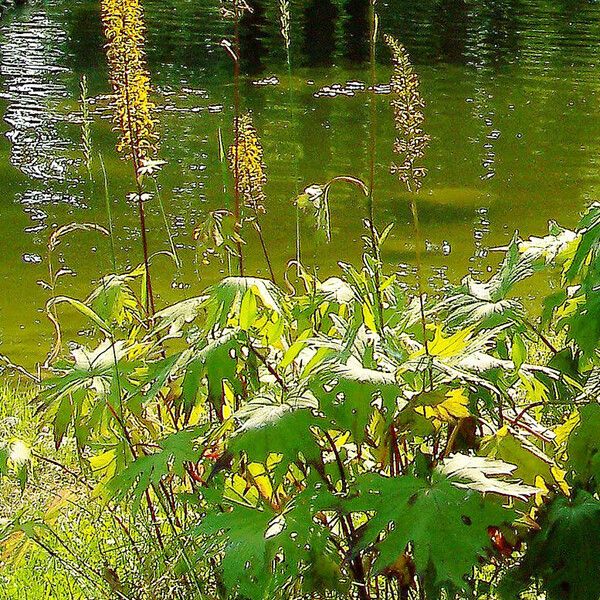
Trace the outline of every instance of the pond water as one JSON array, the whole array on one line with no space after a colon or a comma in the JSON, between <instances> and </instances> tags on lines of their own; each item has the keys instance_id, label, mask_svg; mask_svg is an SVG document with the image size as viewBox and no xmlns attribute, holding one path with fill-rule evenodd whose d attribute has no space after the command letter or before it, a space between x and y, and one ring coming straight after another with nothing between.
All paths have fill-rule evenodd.
<instances>
[{"instance_id":1,"label":"pond water","mask_svg":"<svg viewBox=\"0 0 600 600\"><path fill-rule=\"evenodd\" d=\"M429 171L419 202L428 274L433 285L486 269L488 248L505 244L515 228L528 235L544 233L550 218L572 226L583 208L599 191L600 4L577 0L379 0L381 30L395 35L406 45L420 75L427 104L425 128L433 139L425 161ZM108 87L98 2L86 0L50 0L6 12L0 22L0 109L3 133L0 139L0 286L0 352L28 365L44 357L52 331L42 311L49 294L39 282L47 277L46 242L53 227L75 221L106 223L107 219L99 160L94 163L95 184L88 183L82 161L80 117L77 101L81 76L86 74L93 103L93 151L103 155L108 177L120 269L140 261L136 209L124 199L132 187L130 166L117 159L107 106ZM363 88L367 78L367 0L292 0L292 119L284 51L278 29L277 0L252 1L256 12L242 24L242 50L244 58L243 107L252 111L264 147L269 179L264 231L280 274L294 254L295 190L339 175L368 176L368 97ZM217 275L220 268L197 265L191 232L210 210L223 206L217 131L231 142L232 101L231 64L220 45L230 26L220 19L217 0L146 0L147 52L160 122L160 157L168 162L158 178L167 219L183 263L179 271L166 261L156 263L154 279L161 302L196 294ZM377 224L397 223L384 257L389 266L407 271L416 254L407 198L389 172L394 133L388 95L378 94ZM362 201L355 190L340 187L332 193L333 241L325 245L306 222L301 226L304 262L318 266L323 276L337 272L336 260L360 260ZM111 269L107 239L81 232L60 245L60 266L73 271L63 278L59 293L86 295L95 276ZM151 250L168 249L168 240L158 203L148 203ZM267 275L256 241L250 240L247 251L248 270ZM378 82L385 84L390 77L389 53L379 48ZM65 313L65 323L73 334L82 326Z\"/></svg>"}]
</instances>

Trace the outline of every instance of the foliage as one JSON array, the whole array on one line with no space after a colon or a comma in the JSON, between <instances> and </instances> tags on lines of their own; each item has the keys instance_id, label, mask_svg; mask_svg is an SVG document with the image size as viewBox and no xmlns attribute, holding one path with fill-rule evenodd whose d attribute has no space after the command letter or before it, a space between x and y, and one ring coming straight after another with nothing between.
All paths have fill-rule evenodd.
<instances>
[{"instance_id":1,"label":"foliage","mask_svg":"<svg viewBox=\"0 0 600 600\"><path fill-rule=\"evenodd\" d=\"M575 232L552 226L545 238L513 239L497 271L487 283L468 279L444 297L431 297L425 302L427 354L417 299L408 297L394 273L382 279L380 290L373 290L373 255L366 253L362 270L342 264L342 276L321 281L303 272L304 291L286 292L270 281L249 277L227 277L198 296L161 309L149 322L143 308L144 268L106 277L84 302L64 302L89 317L98 334L94 347L73 347L56 358L39 384L40 428L51 427L55 448L75 447L79 465L69 466L91 491L91 504L108 507L107 519L118 530L121 523L144 552L138 565L106 556L102 566L74 564L101 589L133 589L136 580L156 581L186 597L278 598L328 593L336 597L369 598L394 586L403 597L462 598L486 587L511 599L536 580L551 598L597 598L598 549L591 533L599 529L598 399L599 339L594 329L600 205L592 205ZM41 462L10 444L0 450L0 471L23 487L34 485ZM540 281L546 276L558 290L545 297L540 315L532 314L513 294L514 286L525 278ZM47 521L15 517L6 524L5 545L19 532L35 543L48 544ZM33 442L36 454L51 456L53 449ZM383 297L382 314L375 318L377 292Z\"/></svg>"},{"instance_id":2,"label":"foliage","mask_svg":"<svg viewBox=\"0 0 600 600\"><path fill-rule=\"evenodd\" d=\"M533 588L550 599L599 599L600 481L599 443L600 343L600 204L593 204L573 232L551 223L547 237L511 240L495 273L486 282L467 277L447 293L425 298L421 279L418 213L414 194L411 198L416 237L418 294L412 295L397 273L384 274L380 256L391 226L380 233L373 222L373 187L352 176L335 177L296 196L297 208L312 208L317 227L331 237L329 191L336 182L350 183L369 200L363 264L359 267L339 262L340 276L321 281L300 264L300 242L297 238L297 279L279 288L258 219L266 207L264 153L250 116L240 112L240 17L253 9L243 0L222 2L223 15L233 20L233 42L221 42L234 62L234 141L227 155L234 186L233 210L216 210L194 233L207 262L213 255L227 259L230 274L198 295L155 311L145 226L143 180L160 168L148 73L145 66L142 9L138 0L103 0L102 9L121 154L133 162L145 264L103 277L84 301L55 293L59 272L50 269L48 316L55 328L56 342L38 375L16 370L36 382L28 417L36 431L3 432L0 448L0 479L5 499L41 488L54 497L1 515L2 562L17 570L40 549L78 583L70 596L136 598L419 598L517 597ZM418 77L403 46L388 35L394 66L391 84L398 163L391 168L411 193L419 190L427 170L419 164L428 144ZM272 280L244 276L242 223L254 224ZM73 309L91 325L87 345L64 344L58 309ZM526 279L541 290L541 312L525 305L514 291ZM111 231L87 223L59 227L49 239L49 259L64 235L79 230ZM290 6L281 1L281 25L289 62ZM45 488L49 473L60 473L70 484ZM373 58L378 27L373 0L371 41ZM224 146L219 139L225 193L227 173ZM237 258L239 276L231 276L231 258Z\"/></svg>"}]
</instances>

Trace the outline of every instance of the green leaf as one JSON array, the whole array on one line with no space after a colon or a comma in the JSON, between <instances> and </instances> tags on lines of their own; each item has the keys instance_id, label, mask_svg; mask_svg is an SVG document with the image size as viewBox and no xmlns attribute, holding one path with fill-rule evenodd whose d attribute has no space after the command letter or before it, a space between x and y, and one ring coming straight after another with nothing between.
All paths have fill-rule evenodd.
<instances>
[{"instance_id":1,"label":"green leaf","mask_svg":"<svg viewBox=\"0 0 600 600\"><path fill-rule=\"evenodd\" d=\"M479 453L490 458L499 459L507 463L518 466L512 475L528 484L535 484L536 477L540 475L549 485L555 481L551 469L554 465L551 459L530 442L523 438L518 437L506 427L502 427L495 434L483 439Z\"/></svg>"},{"instance_id":2,"label":"green leaf","mask_svg":"<svg viewBox=\"0 0 600 600\"><path fill-rule=\"evenodd\" d=\"M446 477L434 476L432 481L411 476L385 477L369 474L357 478L356 485L359 495L346 502L345 506L349 511L376 512L364 528L359 548L374 544L380 553L374 567L377 572L394 563L402 554L409 543L413 543L413 554L417 573L425 578L429 589L440 589L450 584L457 588L468 589L466 578L490 544L487 528L513 520L514 513L488 497L456 487ZM380 533L388 532L383 540L379 541Z\"/></svg>"},{"instance_id":3,"label":"green leaf","mask_svg":"<svg viewBox=\"0 0 600 600\"><path fill-rule=\"evenodd\" d=\"M509 600L514 600L522 590L526 589L533 579L542 581L548 600L597 600L600 596L600 508L600 502L587 492L580 490L572 500L562 497L556 498L540 520L541 529L533 533L527 543L527 551L520 566L508 574L499 587L500 597Z\"/></svg>"},{"instance_id":4,"label":"green leaf","mask_svg":"<svg viewBox=\"0 0 600 600\"><path fill-rule=\"evenodd\" d=\"M522 337L519 333L515 333L512 339L511 358L517 372L521 367L527 360L527 348L524 341Z\"/></svg>"},{"instance_id":5,"label":"green leaf","mask_svg":"<svg viewBox=\"0 0 600 600\"><path fill-rule=\"evenodd\" d=\"M187 419L190 415L197 402L198 391L200 387L202 378L204 373L204 365L201 359L194 359L187 366L183 380L182 387L181 407L183 408L183 412Z\"/></svg>"},{"instance_id":6,"label":"green leaf","mask_svg":"<svg viewBox=\"0 0 600 600\"><path fill-rule=\"evenodd\" d=\"M240 322L240 328L244 331L249 331L251 327L256 319L258 312L258 307L255 294L250 287L245 293L242 299L239 316Z\"/></svg>"},{"instance_id":7,"label":"green leaf","mask_svg":"<svg viewBox=\"0 0 600 600\"><path fill-rule=\"evenodd\" d=\"M241 394L242 390L237 371L238 360L240 359L242 343L239 338L239 331L234 331L223 335L217 339L209 342L206 346L199 351L199 357L203 361L204 369L208 384L208 399L216 409L220 411L223 398L223 382L227 380L236 394Z\"/></svg>"},{"instance_id":8,"label":"green leaf","mask_svg":"<svg viewBox=\"0 0 600 600\"><path fill-rule=\"evenodd\" d=\"M309 409L290 410L286 405L266 406L263 412L264 421L253 419L249 426L242 429L238 435L233 438L230 447L233 452L243 451L247 456L249 460L264 463L271 453L283 454L284 466L297 459L300 453L307 459L314 458L320 454L320 450L310 429L320 421Z\"/></svg>"},{"instance_id":9,"label":"green leaf","mask_svg":"<svg viewBox=\"0 0 600 600\"><path fill-rule=\"evenodd\" d=\"M99 317L108 323L114 323L121 325L124 323L129 323L136 317L140 317L139 302L128 283L133 278L127 275L108 275L102 279L101 285L89 296L86 302Z\"/></svg>"},{"instance_id":10,"label":"green leaf","mask_svg":"<svg viewBox=\"0 0 600 600\"><path fill-rule=\"evenodd\" d=\"M568 467L572 472L572 478L575 483L579 482L585 486L592 486L591 489L597 489L600 484L600 404L592 403L580 408L580 424L572 431L567 445Z\"/></svg>"},{"instance_id":11,"label":"green leaf","mask_svg":"<svg viewBox=\"0 0 600 600\"><path fill-rule=\"evenodd\" d=\"M208 296L201 296L187 299L169 306L154 314L153 319L153 333L158 334L166 330L169 337L175 337L181 335L185 325L191 323L200 315L206 304Z\"/></svg>"},{"instance_id":12,"label":"green leaf","mask_svg":"<svg viewBox=\"0 0 600 600\"><path fill-rule=\"evenodd\" d=\"M63 397L58 407L54 420L54 425L53 427L55 446L58 451L71 419L71 403L69 395L67 394L63 396Z\"/></svg>"},{"instance_id":13,"label":"green leaf","mask_svg":"<svg viewBox=\"0 0 600 600\"><path fill-rule=\"evenodd\" d=\"M275 551L283 553L283 562L277 565L276 575L281 585L288 581L294 581L302 577L303 588L308 594L311 590L322 593L326 590L343 591L345 586L339 564L340 558L329 542L329 530L314 518L317 512L328 509L337 501L324 486L320 488L310 484L306 489L297 494L286 507L282 516L283 526L280 532L270 539Z\"/></svg>"},{"instance_id":14,"label":"green leaf","mask_svg":"<svg viewBox=\"0 0 600 600\"><path fill-rule=\"evenodd\" d=\"M239 314L242 300L249 289L259 299L264 307L279 314L283 314L282 293L271 281L252 277L227 277L208 290L209 296L207 303L208 312L205 327L208 332L217 324L221 330L226 326L228 316L232 313Z\"/></svg>"},{"instance_id":15,"label":"green leaf","mask_svg":"<svg viewBox=\"0 0 600 600\"><path fill-rule=\"evenodd\" d=\"M113 334L108 323L89 307L80 301L69 297L61 296L50 298L46 305L46 309L49 314L51 310L55 310L55 307L60 304L68 304L74 308L84 316L88 318L99 327L99 329L109 336Z\"/></svg>"},{"instance_id":16,"label":"green leaf","mask_svg":"<svg viewBox=\"0 0 600 600\"><path fill-rule=\"evenodd\" d=\"M595 203L590 208L580 223L580 241L571 263L565 275L565 280L572 284L580 282L577 295L570 301L573 305L569 315L563 320L563 324L568 324L568 336L577 343L587 361L593 361L597 350L600 346L600 203Z\"/></svg>"},{"instance_id":17,"label":"green leaf","mask_svg":"<svg viewBox=\"0 0 600 600\"><path fill-rule=\"evenodd\" d=\"M0 475L8 475L8 469L9 449L6 447L2 447L0 450Z\"/></svg>"},{"instance_id":18,"label":"green leaf","mask_svg":"<svg viewBox=\"0 0 600 600\"><path fill-rule=\"evenodd\" d=\"M319 402L319 408L330 421L332 427L351 431L356 443L363 443L365 436L365 428L376 405L385 413L394 413L399 403L406 404L402 391L396 382L394 374L360 367L351 367L344 365L336 365L331 368L321 370L313 380L311 386L312 391Z\"/></svg>"},{"instance_id":19,"label":"green leaf","mask_svg":"<svg viewBox=\"0 0 600 600\"><path fill-rule=\"evenodd\" d=\"M516 470L516 466L505 462L476 456L470 456L458 453L443 460L437 467L438 471L453 481L457 487L474 490L484 493L493 493L524 500L543 490L514 481L507 480L503 477L510 476Z\"/></svg>"},{"instance_id":20,"label":"green leaf","mask_svg":"<svg viewBox=\"0 0 600 600\"><path fill-rule=\"evenodd\" d=\"M273 546L269 544L265 534L275 513L239 505L235 505L230 511L216 513L209 513L195 531L197 535L207 536L207 546L214 547L216 543L224 550L221 565L223 583L229 595L235 590L242 597L254 600L264 597L272 574L271 563L273 556Z\"/></svg>"},{"instance_id":21,"label":"green leaf","mask_svg":"<svg viewBox=\"0 0 600 600\"><path fill-rule=\"evenodd\" d=\"M203 433L206 427L196 427L174 433L159 442L160 450L152 454L141 456L134 461L123 471L114 476L107 484L108 491L112 494L112 499L118 503L130 494L133 500L131 508L132 513L135 514L139 508L143 494L150 487L159 483L162 478L169 474L176 474L182 479L185 475L185 464L190 461L194 462L198 460L199 454L195 447L195 442Z\"/></svg>"}]
</instances>

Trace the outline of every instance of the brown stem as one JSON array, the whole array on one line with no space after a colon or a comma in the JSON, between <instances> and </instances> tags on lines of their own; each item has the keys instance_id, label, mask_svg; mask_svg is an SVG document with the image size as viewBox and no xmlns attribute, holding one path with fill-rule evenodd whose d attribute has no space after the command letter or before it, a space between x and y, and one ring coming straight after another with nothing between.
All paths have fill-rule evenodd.
<instances>
[{"instance_id":1,"label":"brown stem","mask_svg":"<svg viewBox=\"0 0 600 600\"><path fill-rule=\"evenodd\" d=\"M251 343L248 343L248 347L251 352L260 360L277 382L284 391L287 391L288 387L274 367L268 363L267 359L253 347Z\"/></svg>"},{"instance_id":2,"label":"brown stem","mask_svg":"<svg viewBox=\"0 0 600 600\"><path fill-rule=\"evenodd\" d=\"M530 409L541 406L544 406L546 403L542 401L538 401L540 402L535 402L525 406L511 422L513 425L517 425L520 420Z\"/></svg>"},{"instance_id":3,"label":"brown stem","mask_svg":"<svg viewBox=\"0 0 600 600\"><path fill-rule=\"evenodd\" d=\"M416 272L417 286L419 298L420 316L424 344L425 354L430 357L427 334L424 300L424 288L422 280L422 264L421 245L422 241L417 204L413 194L411 194L410 207L413 218L413 222L415 233L415 244Z\"/></svg>"},{"instance_id":4,"label":"brown stem","mask_svg":"<svg viewBox=\"0 0 600 600\"><path fill-rule=\"evenodd\" d=\"M143 206L141 181L139 174L139 169L141 162L139 152L139 137L137 127L134 131L131 109L131 103L129 91L129 72L126 66L124 74L125 79L124 84L126 102L127 120L127 127L129 131L132 162L134 170L134 177L136 184L138 208L142 241L144 264L146 275L147 305L146 309L149 314L153 316L155 309L149 264L149 256L145 216L145 211ZM125 22L123 26L126 31Z\"/></svg>"},{"instance_id":5,"label":"brown stem","mask_svg":"<svg viewBox=\"0 0 600 600\"><path fill-rule=\"evenodd\" d=\"M276 284L275 276L270 259L267 248L262 231L262 229L258 221L258 215L255 216L254 226L258 234L258 235L266 262L268 266L270 277L273 283Z\"/></svg>"},{"instance_id":6,"label":"brown stem","mask_svg":"<svg viewBox=\"0 0 600 600\"><path fill-rule=\"evenodd\" d=\"M151 520L155 530L157 540L161 550L164 552L164 544L161 533L159 524L157 519L156 510L153 503L148 489L145 489L145 495L146 501L149 509Z\"/></svg>"},{"instance_id":7,"label":"brown stem","mask_svg":"<svg viewBox=\"0 0 600 600\"><path fill-rule=\"evenodd\" d=\"M350 560L350 565L357 588L358 596L361 600L370 600L370 596L367 585L366 580L363 562L359 555ZM356 532L353 525L351 516L340 515L340 523L348 542L350 553L352 553L353 546L356 542Z\"/></svg>"},{"instance_id":8,"label":"brown stem","mask_svg":"<svg viewBox=\"0 0 600 600\"><path fill-rule=\"evenodd\" d=\"M391 453L391 459L395 464L394 475L397 475L404 468L402 462L401 456L399 450L397 435L394 425L392 424L389 428L390 439Z\"/></svg>"},{"instance_id":9,"label":"brown stem","mask_svg":"<svg viewBox=\"0 0 600 600\"><path fill-rule=\"evenodd\" d=\"M532 330L540 339L553 354L558 354L559 352L554 346L536 326L532 322L525 318L522 319L524 324Z\"/></svg>"},{"instance_id":10,"label":"brown stem","mask_svg":"<svg viewBox=\"0 0 600 600\"><path fill-rule=\"evenodd\" d=\"M150 272L149 254L146 225L144 205L142 198L142 191L141 184L139 181L139 177L136 177L138 201L138 208L142 241L144 263L146 274L147 310L150 316L153 316L156 311Z\"/></svg>"},{"instance_id":11,"label":"brown stem","mask_svg":"<svg viewBox=\"0 0 600 600\"><path fill-rule=\"evenodd\" d=\"M360 556L357 556L350 560L350 566L353 576L358 588L358 595L361 600L370 600L363 564ZM341 526L349 548L351 552L356 540L356 533L350 516L347 517L338 513ZM310 463L315 469L331 493L335 493L335 488L327 477L325 470L324 464L322 460L315 460ZM324 430L324 434L333 449L340 474L344 483L344 488L347 489L346 480L344 472L343 464L332 439L328 432ZM341 552L339 545L335 544L338 548Z\"/></svg>"},{"instance_id":12,"label":"brown stem","mask_svg":"<svg viewBox=\"0 0 600 600\"><path fill-rule=\"evenodd\" d=\"M431 364L431 358L427 336L427 328L425 312L424 295L424 288L422 278L422 258L421 251L422 239L416 199L414 195L417 192L412 190L408 185L409 192L412 192L410 198L410 204L415 234L415 245L417 291L419 298L419 305L420 319L422 331L425 354L428 360L428 369L430 389L433 389L433 376ZM423 386L425 389L425 381Z\"/></svg>"},{"instance_id":13,"label":"brown stem","mask_svg":"<svg viewBox=\"0 0 600 600\"><path fill-rule=\"evenodd\" d=\"M338 468L342 484L342 491L347 494L348 488L347 481L343 464L335 443L333 439L327 430L324 430L324 434L333 451Z\"/></svg>"}]
</instances>

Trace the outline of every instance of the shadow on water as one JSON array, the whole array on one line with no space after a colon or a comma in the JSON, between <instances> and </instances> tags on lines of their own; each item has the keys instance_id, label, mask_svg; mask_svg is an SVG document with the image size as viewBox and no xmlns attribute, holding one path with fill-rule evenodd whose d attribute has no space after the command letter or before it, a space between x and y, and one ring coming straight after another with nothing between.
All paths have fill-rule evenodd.
<instances>
[{"instance_id":1,"label":"shadow on water","mask_svg":"<svg viewBox=\"0 0 600 600\"><path fill-rule=\"evenodd\" d=\"M304 24L303 47L305 65L310 67L331 65L334 61L334 54L337 46L336 33L336 23L338 15L338 10L332 0L308 0L303 13Z\"/></svg>"},{"instance_id":2,"label":"shadow on water","mask_svg":"<svg viewBox=\"0 0 600 600\"><path fill-rule=\"evenodd\" d=\"M550 217L573 225L581 208L600 193L600 119L597 107L600 87L596 73L600 58L600 5L582 0L395 0L379 4L380 31L394 33L407 47L421 77L426 104L426 129L433 139L426 158L429 174L419 201L426 245L424 257L435 281L443 268L451 278L469 268L476 274L484 271L488 246L503 245L513 229L540 235ZM94 152L103 154L109 178L120 269L137 264L139 257L135 210L123 199L131 191L130 172L114 154L115 137L107 108L107 81L98 1L49 0L31 8L8 11L0 22L0 105L5 133L0 143L3 217L0 226L2 296L0 300L0 350L26 362L33 349L46 348L50 330L39 311L48 295L36 282L46 277L45 242L52 227L74 221L106 221L99 165L95 166L96 185L88 185L82 165L80 119L77 102L81 74L87 74L92 102ZM300 187L344 174L367 178L368 60L368 0L291 0L293 73L291 82L295 116L290 122L285 59L278 18L278 0L253 0L254 13L244 16L241 34L244 73L243 107L252 110L265 150L269 182L265 235L275 250L275 263L283 265L294 256L294 183L290 175L297 167ZM172 269L165 264L158 291L163 300L196 292L224 270L222 266L197 265L190 231L210 210L224 206L217 140L221 128L226 145L231 143L231 61L219 44L231 34L231 24L220 18L218 1L145 0L148 62L154 86L161 134L161 157L168 161L159 179L171 230L185 266L171 278ZM397 221L385 258L392 268L412 260L415 251L407 202L389 173L394 135L387 95L378 97L377 198L380 224ZM316 264L323 275L336 271L336 260L359 261L363 198L342 186L332 192L333 243L325 246L303 218L303 246L307 262ZM91 279L110 268L104 240L80 236L61 245L61 265L79 275L62 279L62 291L82 296ZM161 213L152 201L147 205L152 250L168 249ZM378 47L378 79L382 85L389 79L389 51ZM251 241L248 248L249 267L264 275L261 254Z\"/></svg>"}]
</instances>

